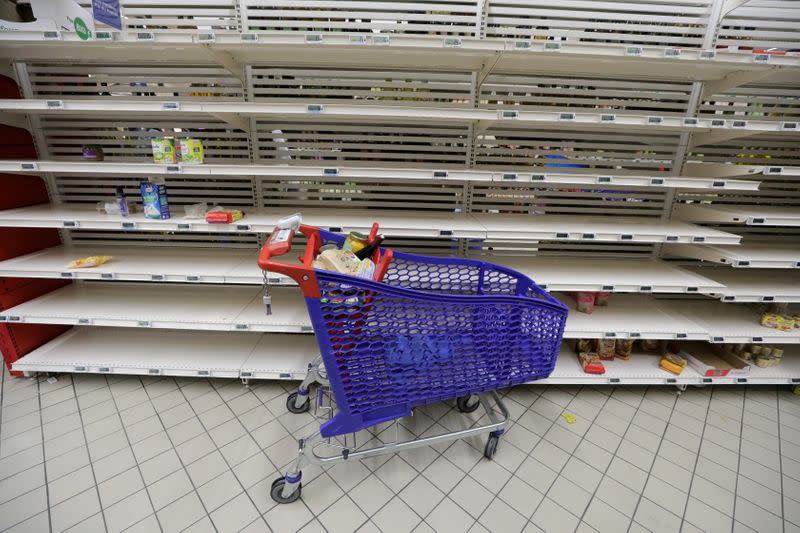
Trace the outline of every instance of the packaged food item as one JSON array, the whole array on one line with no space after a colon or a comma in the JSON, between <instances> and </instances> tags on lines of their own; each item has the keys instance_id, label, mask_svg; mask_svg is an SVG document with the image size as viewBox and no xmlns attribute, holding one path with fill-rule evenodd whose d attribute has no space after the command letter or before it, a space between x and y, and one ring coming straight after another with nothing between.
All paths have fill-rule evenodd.
<instances>
[{"instance_id":1,"label":"packaged food item","mask_svg":"<svg viewBox=\"0 0 800 533\"><path fill-rule=\"evenodd\" d=\"M342 247L342 250L353 252L354 254L358 252L364 248L369 244L369 237L359 232L353 231L348 234L348 235Z\"/></svg>"},{"instance_id":2,"label":"packaged food item","mask_svg":"<svg viewBox=\"0 0 800 533\"><path fill-rule=\"evenodd\" d=\"M771 356L778 358L780 358L783 356L784 350L779 348L773 348Z\"/></svg>"},{"instance_id":3,"label":"packaged food item","mask_svg":"<svg viewBox=\"0 0 800 533\"><path fill-rule=\"evenodd\" d=\"M576 344L576 353L587 352L596 352L597 340L595 339L579 339Z\"/></svg>"},{"instance_id":4,"label":"packaged food item","mask_svg":"<svg viewBox=\"0 0 800 533\"><path fill-rule=\"evenodd\" d=\"M577 292L573 294L576 301L576 309L581 312L588 314L592 313L594 309L594 304L595 300L594 293L588 292Z\"/></svg>"},{"instance_id":5,"label":"packaged food item","mask_svg":"<svg viewBox=\"0 0 800 533\"><path fill-rule=\"evenodd\" d=\"M656 339L642 339L641 343L641 347L643 351L650 353L656 353L660 352L660 341Z\"/></svg>"},{"instance_id":6,"label":"packaged food item","mask_svg":"<svg viewBox=\"0 0 800 533\"><path fill-rule=\"evenodd\" d=\"M375 263L370 259L366 258L360 261L355 276L362 278L372 280L375 272Z\"/></svg>"},{"instance_id":7,"label":"packaged food item","mask_svg":"<svg viewBox=\"0 0 800 533\"><path fill-rule=\"evenodd\" d=\"M384 236L381 234L377 234L373 240L368 243L365 247L355 253L358 258L361 259L372 257L372 256L379 247L384 240Z\"/></svg>"},{"instance_id":8,"label":"packaged food item","mask_svg":"<svg viewBox=\"0 0 800 533\"><path fill-rule=\"evenodd\" d=\"M147 218L156 219L170 219L170 214L166 186L162 183L156 183L152 181L140 182L140 189L142 197L143 209L144 214Z\"/></svg>"},{"instance_id":9,"label":"packaged food item","mask_svg":"<svg viewBox=\"0 0 800 533\"><path fill-rule=\"evenodd\" d=\"M615 349L616 341L613 339L600 339L597 343L597 352L600 358L604 360L613 360L615 356Z\"/></svg>"},{"instance_id":10,"label":"packaged food item","mask_svg":"<svg viewBox=\"0 0 800 533\"><path fill-rule=\"evenodd\" d=\"M794 328L796 329L800 329L800 314L795 314L791 317L793 321L794 319Z\"/></svg>"},{"instance_id":11,"label":"packaged food item","mask_svg":"<svg viewBox=\"0 0 800 533\"><path fill-rule=\"evenodd\" d=\"M672 353L666 353L661 359L659 364L661 368L676 375L680 375L683 370L687 365L688 361L684 358Z\"/></svg>"},{"instance_id":12,"label":"packaged food item","mask_svg":"<svg viewBox=\"0 0 800 533\"><path fill-rule=\"evenodd\" d=\"M71 261L67 264L67 268L91 268L99 266L111 260L114 256L101 255L103 256L92 256L86 257Z\"/></svg>"},{"instance_id":13,"label":"packaged food item","mask_svg":"<svg viewBox=\"0 0 800 533\"><path fill-rule=\"evenodd\" d=\"M240 210L218 210L214 211L210 211L204 216L207 223L220 223L229 224L242 219L245 214Z\"/></svg>"},{"instance_id":14,"label":"packaged food item","mask_svg":"<svg viewBox=\"0 0 800 533\"><path fill-rule=\"evenodd\" d=\"M610 292L595 292L594 295L594 306L608 306L610 298Z\"/></svg>"},{"instance_id":15,"label":"packaged food item","mask_svg":"<svg viewBox=\"0 0 800 533\"><path fill-rule=\"evenodd\" d=\"M159 164L175 164L177 160L176 156L174 140L173 138L153 138L151 142L154 163Z\"/></svg>"},{"instance_id":16,"label":"packaged food item","mask_svg":"<svg viewBox=\"0 0 800 533\"><path fill-rule=\"evenodd\" d=\"M188 138L178 140L178 149L176 157L181 164L203 164L204 160L204 155L202 143L199 139L194 139Z\"/></svg>"},{"instance_id":17,"label":"packaged food item","mask_svg":"<svg viewBox=\"0 0 800 533\"><path fill-rule=\"evenodd\" d=\"M360 262L352 252L338 249L328 249L318 255L318 259L323 269L347 274L356 274L358 270Z\"/></svg>"},{"instance_id":18,"label":"packaged food item","mask_svg":"<svg viewBox=\"0 0 800 533\"><path fill-rule=\"evenodd\" d=\"M580 352L578 356L579 361L585 373L592 374L605 374L605 369L597 353L593 352Z\"/></svg>"},{"instance_id":19,"label":"packaged food item","mask_svg":"<svg viewBox=\"0 0 800 533\"><path fill-rule=\"evenodd\" d=\"M763 326L768 327L782 331L789 331L795 328L796 324L795 320L792 317L772 312L764 312L761 317L760 324Z\"/></svg>"},{"instance_id":20,"label":"packaged food item","mask_svg":"<svg viewBox=\"0 0 800 533\"><path fill-rule=\"evenodd\" d=\"M617 357L627 361L630 358L633 346L633 339L617 339L615 343L615 353Z\"/></svg>"},{"instance_id":21,"label":"packaged food item","mask_svg":"<svg viewBox=\"0 0 800 533\"><path fill-rule=\"evenodd\" d=\"M95 145L83 145L82 148L82 153L83 159L97 161L104 161L104 153L102 147Z\"/></svg>"}]
</instances>

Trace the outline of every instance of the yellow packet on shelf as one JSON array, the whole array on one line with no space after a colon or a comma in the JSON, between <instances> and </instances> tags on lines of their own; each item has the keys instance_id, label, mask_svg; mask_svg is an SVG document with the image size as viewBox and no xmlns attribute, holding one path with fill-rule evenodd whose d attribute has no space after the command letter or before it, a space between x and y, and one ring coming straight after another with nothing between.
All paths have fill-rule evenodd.
<instances>
[{"instance_id":1,"label":"yellow packet on shelf","mask_svg":"<svg viewBox=\"0 0 800 533\"><path fill-rule=\"evenodd\" d=\"M99 266L111 260L112 256L103 255L101 256L93 256L85 257L80 259L74 260L67 264L67 268L90 268Z\"/></svg>"}]
</instances>

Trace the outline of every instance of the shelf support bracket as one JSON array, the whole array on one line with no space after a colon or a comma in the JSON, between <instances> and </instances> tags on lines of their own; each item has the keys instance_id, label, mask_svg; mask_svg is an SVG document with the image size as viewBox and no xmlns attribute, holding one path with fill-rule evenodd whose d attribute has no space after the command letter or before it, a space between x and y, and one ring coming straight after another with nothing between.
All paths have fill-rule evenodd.
<instances>
[{"instance_id":1,"label":"shelf support bracket","mask_svg":"<svg viewBox=\"0 0 800 533\"><path fill-rule=\"evenodd\" d=\"M244 66L236 60L232 54L223 51L217 50L208 44L204 44L203 46L206 52L210 55L212 59L232 73L241 83L246 84L246 74Z\"/></svg>"},{"instance_id":2,"label":"shelf support bracket","mask_svg":"<svg viewBox=\"0 0 800 533\"><path fill-rule=\"evenodd\" d=\"M31 127L27 115L15 113L0 113L0 123L9 126L24 129L30 131Z\"/></svg>"},{"instance_id":3,"label":"shelf support bracket","mask_svg":"<svg viewBox=\"0 0 800 533\"><path fill-rule=\"evenodd\" d=\"M690 150L700 146L709 145L729 140L751 136L756 134L757 132L744 129L735 129L733 130L728 130L705 133L696 133L692 135L689 144L689 148Z\"/></svg>"},{"instance_id":4,"label":"shelf support bracket","mask_svg":"<svg viewBox=\"0 0 800 533\"><path fill-rule=\"evenodd\" d=\"M210 113L215 117L225 122L235 128L243 131L249 133L250 131L250 121L246 119L240 115L235 113Z\"/></svg>"},{"instance_id":5,"label":"shelf support bracket","mask_svg":"<svg viewBox=\"0 0 800 533\"><path fill-rule=\"evenodd\" d=\"M722 8L721 19L727 15L732 11L741 6L749 2L751 0L725 0L724 4Z\"/></svg>"},{"instance_id":6,"label":"shelf support bracket","mask_svg":"<svg viewBox=\"0 0 800 533\"><path fill-rule=\"evenodd\" d=\"M487 61L483 63L482 68L478 71L477 76L476 90L478 98L480 95L480 89L486 79L503 56L503 52L497 50Z\"/></svg>"},{"instance_id":7,"label":"shelf support bracket","mask_svg":"<svg viewBox=\"0 0 800 533\"><path fill-rule=\"evenodd\" d=\"M736 87L768 77L779 70L776 66L767 69L754 71L737 71L727 75L722 78L704 83L700 101L704 101L715 95Z\"/></svg>"},{"instance_id":8,"label":"shelf support bracket","mask_svg":"<svg viewBox=\"0 0 800 533\"><path fill-rule=\"evenodd\" d=\"M494 124L495 120L479 120L474 122L474 127L473 134L476 138L485 132L490 127Z\"/></svg>"}]
</instances>

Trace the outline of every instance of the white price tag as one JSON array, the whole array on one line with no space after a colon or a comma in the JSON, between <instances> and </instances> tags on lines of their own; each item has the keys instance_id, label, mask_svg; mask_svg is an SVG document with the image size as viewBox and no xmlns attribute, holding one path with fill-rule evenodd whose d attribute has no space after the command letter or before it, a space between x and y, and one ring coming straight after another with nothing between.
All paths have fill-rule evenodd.
<instances>
[{"instance_id":1,"label":"white price tag","mask_svg":"<svg viewBox=\"0 0 800 533\"><path fill-rule=\"evenodd\" d=\"M271 242L278 243L282 243L288 241L292 234L292 230L288 229L283 229L274 233L270 240Z\"/></svg>"}]
</instances>

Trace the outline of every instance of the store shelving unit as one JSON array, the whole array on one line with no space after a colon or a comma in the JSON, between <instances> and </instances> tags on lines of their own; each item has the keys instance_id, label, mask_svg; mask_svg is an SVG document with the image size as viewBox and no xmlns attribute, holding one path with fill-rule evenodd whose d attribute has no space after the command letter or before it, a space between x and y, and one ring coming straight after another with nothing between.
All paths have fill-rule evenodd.
<instances>
[{"instance_id":1,"label":"store shelving unit","mask_svg":"<svg viewBox=\"0 0 800 533\"><path fill-rule=\"evenodd\" d=\"M590 315L571 312L565 337L691 339L720 342L800 343L800 335L761 328L754 303L800 301L793 269L800 266L800 202L798 194L800 124L795 95L800 73L800 56L788 1L770 1L756 27L745 23L751 11L725 0L658 0L642 6L646 14L630 18L623 5L595 0L553 8L540 2L378 3L365 16L363 3L344 1L325 7L256 0L208 0L199 6L123 3L125 24L121 32L101 26L87 42L68 32L0 32L0 57L15 62L6 72L19 83L21 99L0 99L0 122L30 129L39 155L0 161L0 172L15 177L41 176L51 203L0 209L0 231L58 231L63 245L25 249L0 257L0 279L64 280L72 283L0 310L3 324L75 326L73 330L27 354L14 367L25 372L86 372L286 379L300 378L316 349L301 297L288 278L272 274L273 315L264 314L260 293L264 277L254 261L260 244L279 218L299 210L307 223L342 232L367 231L377 220L390 246L403 251L472 257L502 264L523 272L551 291L612 291L612 304ZM585 375L566 347L547 383L702 384L708 381L689 368L677 377L658 369L658 358L638 352L628 361L611 361L604 376ZM166 179L173 218L164 221L103 215L94 208L121 187L134 200L141 180L156 176ZM153 165L149 140L164 135L202 139L206 165ZM215 225L183 217L182 206L201 202L242 209L247 216L234 225ZM790 383L800 378L800 354L788 349L781 367L752 370L748 383ZM112 261L94 269L66 269L68 261L91 255L113 255ZM105 161L82 161L83 145L102 146ZM736 379L714 378L713 383L735 383Z\"/></svg>"}]
</instances>

